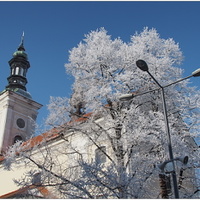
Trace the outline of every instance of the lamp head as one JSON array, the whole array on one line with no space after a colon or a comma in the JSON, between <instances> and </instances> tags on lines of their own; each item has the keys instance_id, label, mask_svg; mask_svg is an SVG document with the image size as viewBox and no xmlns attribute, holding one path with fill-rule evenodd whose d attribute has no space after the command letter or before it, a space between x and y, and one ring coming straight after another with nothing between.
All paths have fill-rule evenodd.
<instances>
[{"instance_id":1,"label":"lamp head","mask_svg":"<svg viewBox=\"0 0 200 200\"><path fill-rule=\"evenodd\" d=\"M148 71L148 67L147 63L143 60L137 60L136 63L137 67L141 69L143 71Z\"/></svg>"},{"instance_id":2,"label":"lamp head","mask_svg":"<svg viewBox=\"0 0 200 200\"><path fill-rule=\"evenodd\" d=\"M192 77L193 76L195 77L200 76L200 68L196 70L192 73Z\"/></svg>"},{"instance_id":3,"label":"lamp head","mask_svg":"<svg viewBox=\"0 0 200 200\"><path fill-rule=\"evenodd\" d=\"M120 102L121 101L127 101L132 99L133 98L133 94L125 94L119 97Z\"/></svg>"},{"instance_id":4,"label":"lamp head","mask_svg":"<svg viewBox=\"0 0 200 200\"><path fill-rule=\"evenodd\" d=\"M188 163L189 157L187 156L183 156L185 157L178 157L173 160L179 160L180 161L185 165Z\"/></svg>"}]
</instances>

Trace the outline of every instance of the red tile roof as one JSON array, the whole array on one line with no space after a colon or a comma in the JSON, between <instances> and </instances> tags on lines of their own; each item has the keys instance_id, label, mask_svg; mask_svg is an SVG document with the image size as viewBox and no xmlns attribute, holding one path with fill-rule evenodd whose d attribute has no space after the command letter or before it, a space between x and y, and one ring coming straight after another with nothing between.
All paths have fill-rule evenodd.
<instances>
[{"instance_id":1,"label":"red tile roof","mask_svg":"<svg viewBox=\"0 0 200 200\"><path fill-rule=\"evenodd\" d=\"M25 151L30 149L37 145L41 144L45 141L50 141L57 138L61 136L61 134L60 134L63 130L65 128L59 127L58 128L54 128L40 135L34 137L22 143L22 146L24 146L23 150ZM11 198L18 194L22 194L27 191L31 189L36 188L36 186L35 186L31 185L33 186L28 186L17 190L4 195L0 196L0 199ZM73 121L66 123L66 125L69 125L75 122L82 122L88 119L92 114L93 113L88 113ZM43 187L39 187L37 188L44 197L50 196L52 199L53 197L47 189L48 188ZM0 154L0 162L4 160L5 159L3 155L2 157Z\"/></svg>"},{"instance_id":2,"label":"red tile roof","mask_svg":"<svg viewBox=\"0 0 200 200\"><path fill-rule=\"evenodd\" d=\"M29 190L34 189L38 189L38 191L44 196L42 197L49 198L53 198L55 199L56 197L50 193L50 192L47 188L43 186L39 186L31 185L32 186L27 186L11 192L0 196L0 199L13 198L17 195L22 195L29 191Z\"/></svg>"},{"instance_id":3,"label":"red tile roof","mask_svg":"<svg viewBox=\"0 0 200 200\"><path fill-rule=\"evenodd\" d=\"M62 131L64 130L64 126L62 127L63 126L55 128L54 128L40 135L34 137L22 143L23 151L26 151L36 146L37 145L44 143L42 142L47 142L57 138L61 136ZM83 122L87 120L92 114L92 112L90 112L75 120L67 122L65 125L69 126L73 123L79 122ZM4 156L0 156L0 162L4 160L5 158Z\"/></svg>"}]
</instances>

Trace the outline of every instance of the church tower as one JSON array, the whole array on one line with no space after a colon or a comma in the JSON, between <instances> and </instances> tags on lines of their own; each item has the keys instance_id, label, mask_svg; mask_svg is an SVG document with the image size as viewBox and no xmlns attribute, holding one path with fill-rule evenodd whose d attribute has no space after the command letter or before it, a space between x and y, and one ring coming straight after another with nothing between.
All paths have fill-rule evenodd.
<instances>
[{"instance_id":1,"label":"church tower","mask_svg":"<svg viewBox=\"0 0 200 200\"><path fill-rule=\"evenodd\" d=\"M25 54L24 41L24 33L22 36L21 42L16 52L14 52L13 57L9 62L10 68L10 76L6 79L8 80L8 84L5 89L5 90L0 93L0 153L4 152L8 147L13 145L16 141L20 140L24 141L28 139L33 135L34 131L34 123L37 117L38 111L42 106L42 105L33 100L29 92L27 92L26 85L28 81L27 80L26 75L30 66L26 52Z\"/></svg>"}]
</instances>

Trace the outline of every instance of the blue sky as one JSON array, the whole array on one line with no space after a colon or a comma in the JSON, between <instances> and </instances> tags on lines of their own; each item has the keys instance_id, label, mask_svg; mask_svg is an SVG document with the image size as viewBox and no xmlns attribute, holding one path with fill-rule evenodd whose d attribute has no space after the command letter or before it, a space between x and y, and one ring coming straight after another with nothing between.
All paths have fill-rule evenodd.
<instances>
[{"instance_id":1,"label":"blue sky","mask_svg":"<svg viewBox=\"0 0 200 200\"><path fill-rule=\"evenodd\" d=\"M131 36L136 32L142 31L144 27L156 28L162 38L173 38L180 46L185 58L181 67L185 70L185 76L190 75L191 72L200 67L200 2L196 1L192 2L179 1L177 2L169 1L165 2L161 1L109 1L111 2L103 1L56 1L58 2L46 1L42 2L38 1L30 1L12 2L6 1L0 3L0 90L3 90L7 84L7 78L9 75L9 67L8 62L12 57L13 52L17 49L21 39L22 32L25 31L25 39L24 44L31 66L27 74L28 81L27 88L34 100L44 105L39 113L37 122L41 124L43 120L47 115L47 106L50 96L70 96L73 79L65 73L64 64L68 62L68 51L74 47L84 38L84 35L103 26L113 38L120 37L123 41L128 42ZM200 78L192 78L191 83L200 89Z\"/></svg>"}]
</instances>

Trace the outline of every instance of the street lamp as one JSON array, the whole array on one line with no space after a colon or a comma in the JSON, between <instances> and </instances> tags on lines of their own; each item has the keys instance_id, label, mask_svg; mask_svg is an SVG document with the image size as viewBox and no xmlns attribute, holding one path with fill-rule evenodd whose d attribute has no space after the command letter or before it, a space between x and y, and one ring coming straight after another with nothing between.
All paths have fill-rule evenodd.
<instances>
[{"instance_id":1,"label":"street lamp","mask_svg":"<svg viewBox=\"0 0 200 200\"><path fill-rule=\"evenodd\" d=\"M172 175L174 190L174 194L175 198L179 198L179 193L178 189L176 171L175 166L173 153L171 141L171 137L169 128L169 124L167 114L166 102L165 99L164 88L182 81L191 77L195 77L200 76L200 68L196 70L189 76L172 83L165 86L160 85L160 84L155 78L149 71L147 63L143 60L137 60L136 63L137 67L139 68L143 71L147 72L150 76L155 82L159 87L161 90L162 101L163 107L163 111L165 124L166 134L167 132L168 145L169 157L172 163L173 169ZM123 95L120 97L118 98L122 101L126 101L132 99L133 97L148 93L159 89L153 89L155 90L150 90L146 92L141 93L136 95L132 94L127 94Z\"/></svg>"},{"instance_id":2,"label":"street lamp","mask_svg":"<svg viewBox=\"0 0 200 200\"><path fill-rule=\"evenodd\" d=\"M158 88L150 90L137 94L134 93L124 94L121 96L119 98L120 101L126 101L130 100L135 97L140 96L144 94L146 94L160 89L161 88ZM192 73L192 74L188 76L183 78L171 83L164 86L160 86L164 88L165 88L169 86L173 85L177 83L192 77L196 77L200 76L200 68L198 69L193 72ZM146 66L143 66L143 67L140 65L140 69L143 71L147 71L154 80L155 80L148 70L148 68L147 63ZM139 64L141 64L141 61L143 60L138 60L140 61ZM146 63L145 61L142 62L145 62ZM157 83L157 80L156 81Z\"/></svg>"},{"instance_id":3,"label":"street lamp","mask_svg":"<svg viewBox=\"0 0 200 200\"><path fill-rule=\"evenodd\" d=\"M171 160L167 160L162 163L157 165L157 166L161 171L161 173L159 175L159 179L161 191L161 194L162 198L169 198L169 196L171 193L171 186L169 173L170 174L173 170L174 172L173 168L171 171L171 167L167 167L167 164L172 164L172 162ZM173 160L175 161L179 161L183 164L186 165L188 162L188 156L183 156L185 157L178 157ZM180 175L181 176L182 176L182 172L181 171L183 171L183 168L181 168ZM179 181L180 186L182 182L180 181L181 179ZM167 168L166 170L164 169Z\"/></svg>"},{"instance_id":4,"label":"street lamp","mask_svg":"<svg viewBox=\"0 0 200 200\"><path fill-rule=\"evenodd\" d=\"M157 166L161 171L162 172L164 173L164 170L167 164L172 162L172 160L167 160L162 163L157 165ZM185 157L178 157L173 160L175 161L179 161L183 163L185 166L188 162L189 157L187 156L183 156Z\"/></svg>"}]
</instances>

